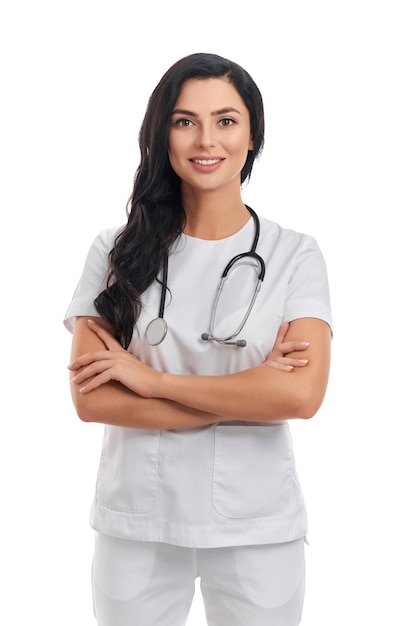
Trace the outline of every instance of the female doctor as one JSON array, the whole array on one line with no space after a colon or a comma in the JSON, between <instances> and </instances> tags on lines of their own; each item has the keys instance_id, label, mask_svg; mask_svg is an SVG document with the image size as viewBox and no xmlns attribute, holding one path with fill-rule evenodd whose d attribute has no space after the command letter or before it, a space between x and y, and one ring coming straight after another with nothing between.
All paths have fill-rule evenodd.
<instances>
[{"instance_id":1,"label":"female doctor","mask_svg":"<svg viewBox=\"0 0 418 626\"><path fill-rule=\"evenodd\" d=\"M331 319L326 268L315 238L279 227L242 202L241 188L264 144L263 100L252 78L239 65L216 55L199 53L181 59L168 70L152 93L140 132L141 161L137 170L125 227L102 231L93 243L64 323L73 334L70 390L80 420L106 424L91 521L96 537L92 579L95 615L99 626L179 626L186 623L194 592L195 579L199 576L209 626L295 626L300 623L304 593L304 537L307 531L306 513L294 463L288 419L310 419L319 409L326 391L330 358Z\"/></svg>"}]
</instances>

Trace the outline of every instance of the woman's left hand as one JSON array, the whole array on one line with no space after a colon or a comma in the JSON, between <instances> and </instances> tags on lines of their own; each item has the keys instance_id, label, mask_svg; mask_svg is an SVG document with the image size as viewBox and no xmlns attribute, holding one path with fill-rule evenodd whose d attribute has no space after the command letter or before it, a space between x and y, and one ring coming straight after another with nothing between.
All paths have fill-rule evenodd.
<instances>
[{"instance_id":1,"label":"woman's left hand","mask_svg":"<svg viewBox=\"0 0 418 626\"><path fill-rule=\"evenodd\" d=\"M72 382L77 385L82 385L79 389L80 393L88 393L102 385L111 381L117 381L134 392L144 397L153 397L152 391L161 373L154 369L142 363L138 358L126 351L112 335L100 325L92 320L88 320L89 327L104 343L107 349L84 354L74 360L67 368L73 371L83 369L72 378Z\"/></svg>"},{"instance_id":2,"label":"woman's left hand","mask_svg":"<svg viewBox=\"0 0 418 626\"><path fill-rule=\"evenodd\" d=\"M294 370L294 368L303 368L308 364L308 360L306 359L290 357L286 355L300 351L305 351L309 346L309 342L303 341L285 341L290 326L289 322L285 321L280 328L272 351L266 360L262 365L272 367L279 370L290 372Z\"/></svg>"}]
</instances>

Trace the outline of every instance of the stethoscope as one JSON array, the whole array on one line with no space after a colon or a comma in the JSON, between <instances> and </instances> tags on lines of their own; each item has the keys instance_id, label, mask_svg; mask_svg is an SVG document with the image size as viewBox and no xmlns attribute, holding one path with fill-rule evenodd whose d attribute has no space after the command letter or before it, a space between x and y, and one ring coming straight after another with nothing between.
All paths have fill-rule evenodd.
<instances>
[{"instance_id":1,"label":"stethoscope","mask_svg":"<svg viewBox=\"0 0 418 626\"><path fill-rule=\"evenodd\" d=\"M257 246L260 233L260 224L258 216L253 209L246 205L246 207L253 217L255 225L255 233L253 242L250 250L239 254L233 257L226 266L222 274L217 290L212 310L210 322L210 332L201 334L201 339L205 341L214 341L220 344L242 347L246 346L246 340L234 340L242 330L251 312L265 276L265 263L263 259L256 251ZM219 337L214 334L214 328L216 313L221 293L231 268L240 260L247 257L255 259L258 263L259 267L258 280L252 298L245 314L237 329L231 335L224 337ZM168 257L164 257L163 270L161 285L161 296L158 317L152 320L148 325L145 332L146 339L149 345L155 346L160 344L165 338L167 333L168 327L164 318L165 302L167 287L168 263Z\"/></svg>"}]
</instances>

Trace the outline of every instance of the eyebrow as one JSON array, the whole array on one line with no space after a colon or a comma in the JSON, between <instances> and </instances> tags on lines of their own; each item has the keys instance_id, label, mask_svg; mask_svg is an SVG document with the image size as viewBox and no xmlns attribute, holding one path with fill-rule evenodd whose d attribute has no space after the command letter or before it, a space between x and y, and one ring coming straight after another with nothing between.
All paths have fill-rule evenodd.
<instances>
[{"instance_id":1,"label":"eyebrow","mask_svg":"<svg viewBox=\"0 0 418 626\"><path fill-rule=\"evenodd\" d=\"M211 115L214 116L226 114L232 112L234 112L240 115L242 115L240 111L232 107L226 107L222 108L212 112ZM175 109L172 114L173 115L179 114L188 116L193 117L199 117L199 114L188 110L182 109Z\"/></svg>"}]
</instances>

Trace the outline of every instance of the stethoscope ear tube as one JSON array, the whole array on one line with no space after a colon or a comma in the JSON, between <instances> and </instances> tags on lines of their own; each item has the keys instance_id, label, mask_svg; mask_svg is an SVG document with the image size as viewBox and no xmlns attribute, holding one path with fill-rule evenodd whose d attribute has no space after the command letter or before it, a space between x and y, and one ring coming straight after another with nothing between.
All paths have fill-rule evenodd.
<instances>
[{"instance_id":1,"label":"stethoscope ear tube","mask_svg":"<svg viewBox=\"0 0 418 626\"><path fill-rule=\"evenodd\" d=\"M250 252L241 253L237 255L229 261L228 265L226 266L222 275L222 279L225 279L230 270L234 264L238 261L243 258L249 257L254 258L259 262L260 266L260 271L258 277L259 280L262 281L264 280L265 272L265 264L263 258L257 253L253 250L249 251Z\"/></svg>"}]
</instances>

